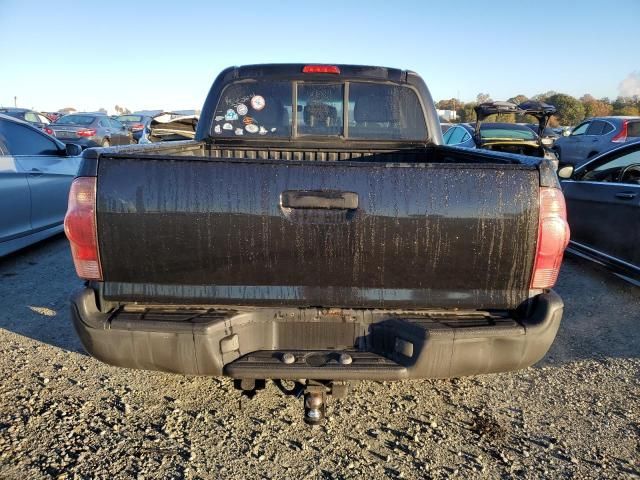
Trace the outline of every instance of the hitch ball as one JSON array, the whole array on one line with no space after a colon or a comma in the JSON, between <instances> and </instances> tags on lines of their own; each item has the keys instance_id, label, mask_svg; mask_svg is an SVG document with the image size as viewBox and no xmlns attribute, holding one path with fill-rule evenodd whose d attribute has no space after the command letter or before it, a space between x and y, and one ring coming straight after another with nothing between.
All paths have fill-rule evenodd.
<instances>
[{"instance_id":1,"label":"hitch ball","mask_svg":"<svg viewBox=\"0 0 640 480\"><path fill-rule=\"evenodd\" d=\"M304 421L310 425L316 425L322 423L325 417L325 397L324 393L316 392L306 392L304 396L304 405L305 409L304 416Z\"/></svg>"},{"instance_id":2,"label":"hitch ball","mask_svg":"<svg viewBox=\"0 0 640 480\"><path fill-rule=\"evenodd\" d=\"M283 363L288 364L292 364L294 363L296 359L294 355L292 353L288 352L287 352L282 355L282 359Z\"/></svg>"}]
</instances>

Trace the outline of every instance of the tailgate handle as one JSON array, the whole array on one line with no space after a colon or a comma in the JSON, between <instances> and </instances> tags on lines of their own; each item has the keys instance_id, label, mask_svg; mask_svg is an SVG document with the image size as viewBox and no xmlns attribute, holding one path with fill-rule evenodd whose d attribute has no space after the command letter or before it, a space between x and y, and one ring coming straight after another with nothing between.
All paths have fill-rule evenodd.
<instances>
[{"instance_id":1,"label":"tailgate handle","mask_svg":"<svg viewBox=\"0 0 640 480\"><path fill-rule=\"evenodd\" d=\"M636 197L636 193L630 192L620 192L615 194L616 197L624 199L632 199Z\"/></svg>"},{"instance_id":2,"label":"tailgate handle","mask_svg":"<svg viewBox=\"0 0 640 480\"><path fill-rule=\"evenodd\" d=\"M289 190L281 193L280 198L282 208L308 209L327 209L354 210L358 208L358 194L354 192L347 192L331 190Z\"/></svg>"}]
</instances>

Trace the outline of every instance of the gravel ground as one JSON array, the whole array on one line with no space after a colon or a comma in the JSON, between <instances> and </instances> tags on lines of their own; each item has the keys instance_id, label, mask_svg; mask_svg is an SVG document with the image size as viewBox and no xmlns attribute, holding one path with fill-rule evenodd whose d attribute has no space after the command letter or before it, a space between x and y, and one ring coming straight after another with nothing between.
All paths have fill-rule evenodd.
<instances>
[{"instance_id":1,"label":"gravel ground","mask_svg":"<svg viewBox=\"0 0 640 480\"><path fill-rule=\"evenodd\" d=\"M228 379L189 377L108 367L84 354L70 324L67 302L70 292L79 286L64 239L60 236L0 261L0 475L1 479L76 478L197 478L202 479L243 478L640 478L640 290L583 261L566 259L557 289L566 301L565 316L556 342L542 363L520 372L450 380L358 384L349 398L329 404L330 419L323 427L309 428L302 421L302 400L282 396L273 383L251 400L239 396Z\"/></svg>"}]
</instances>

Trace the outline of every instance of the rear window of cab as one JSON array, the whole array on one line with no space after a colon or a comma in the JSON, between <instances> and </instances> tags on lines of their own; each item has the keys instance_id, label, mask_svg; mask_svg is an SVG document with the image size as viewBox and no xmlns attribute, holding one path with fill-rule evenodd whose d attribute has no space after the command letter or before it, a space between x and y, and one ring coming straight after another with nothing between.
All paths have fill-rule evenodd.
<instances>
[{"instance_id":1,"label":"rear window of cab","mask_svg":"<svg viewBox=\"0 0 640 480\"><path fill-rule=\"evenodd\" d=\"M316 137L337 136L347 139L411 141L425 141L428 136L423 111L415 91L409 87L392 84L361 82L346 82L342 83L274 81L242 81L231 84L225 88L217 105L211 132L213 136L230 137Z\"/></svg>"}]
</instances>

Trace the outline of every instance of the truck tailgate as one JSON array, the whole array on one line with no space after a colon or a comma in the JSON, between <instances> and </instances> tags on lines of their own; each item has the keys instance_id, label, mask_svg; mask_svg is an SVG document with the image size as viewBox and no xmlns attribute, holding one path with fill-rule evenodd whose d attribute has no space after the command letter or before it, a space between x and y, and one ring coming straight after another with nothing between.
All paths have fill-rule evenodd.
<instances>
[{"instance_id":1,"label":"truck tailgate","mask_svg":"<svg viewBox=\"0 0 640 480\"><path fill-rule=\"evenodd\" d=\"M537 235L539 173L534 167L524 165L450 164L398 164L358 162L310 162L231 159L145 159L115 155L101 158L98 169L97 206L98 237L104 280L103 297L119 302L150 301L174 304L290 305L333 307L402 308L514 308L528 297Z\"/></svg>"}]
</instances>

